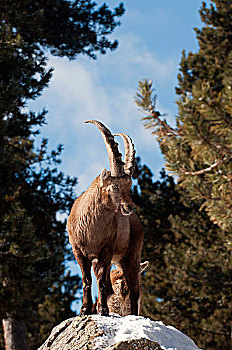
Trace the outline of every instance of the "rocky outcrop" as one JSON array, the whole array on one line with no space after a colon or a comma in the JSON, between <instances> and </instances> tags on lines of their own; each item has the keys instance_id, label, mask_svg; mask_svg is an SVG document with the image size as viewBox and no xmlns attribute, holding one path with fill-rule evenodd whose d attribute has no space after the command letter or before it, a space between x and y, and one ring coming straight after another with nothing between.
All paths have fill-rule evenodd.
<instances>
[{"instance_id":1,"label":"rocky outcrop","mask_svg":"<svg viewBox=\"0 0 232 350\"><path fill-rule=\"evenodd\" d=\"M53 329L49 337L45 342L38 350L89 350L94 349L99 350L103 349L108 350L167 350L171 349L182 350L200 350L191 339L173 327L166 326L161 322L157 322L137 316L132 316L120 317L116 315L109 317L95 315L91 316L78 316L64 321Z\"/></svg>"},{"instance_id":2,"label":"rocky outcrop","mask_svg":"<svg viewBox=\"0 0 232 350\"><path fill-rule=\"evenodd\" d=\"M107 350L151 350L162 350L162 349L158 343L145 338L142 338L138 339L133 339L125 341L120 341L122 342L117 343L106 348L104 349Z\"/></svg>"},{"instance_id":3,"label":"rocky outcrop","mask_svg":"<svg viewBox=\"0 0 232 350\"><path fill-rule=\"evenodd\" d=\"M98 329L93 321L90 316L85 316L81 317L77 317L68 319L64 321L53 329L49 337L45 342L38 350L59 350L63 349L76 350L92 349L93 347L94 339L102 334Z\"/></svg>"}]
</instances>

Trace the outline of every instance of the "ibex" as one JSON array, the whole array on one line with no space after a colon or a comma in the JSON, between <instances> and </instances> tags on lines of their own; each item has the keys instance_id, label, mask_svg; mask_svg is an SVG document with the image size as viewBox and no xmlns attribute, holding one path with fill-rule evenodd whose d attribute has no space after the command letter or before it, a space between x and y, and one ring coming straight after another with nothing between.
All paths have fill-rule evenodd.
<instances>
[{"instance_id":1,"label":"ibex","mask_svg":"<svg viewBox=\"0 0 232 350\"><path fill-rule=\"evenodd\" d=\"M140 263L143 238L143 229L138 217L133 211L130 190L132 182L131 178L135 159L135 155L134 146L129 136L123 133L117 134L123 138L125 149L125 158L123 162L116 143L112 134L103 124L96 120L86 121L95 124L100 131L107 149L110 165L110 172L105 169L103 169L100 175L95 179L87 190L76 199L72 208L68 219L67 228L69 235L69 239L76 259L80 266L82 272L83 292L83 303L80 312L81 315L92 314L93 310L93 304L91 292L91 266L93 261L95 261L94 270L97 280L98 290L98 297L97 312L102 315L109 315L109 310L107 304L107 300L113 292L110 277L110 272L111 264L115 264L122 269L128 285L131 308L131 314L138 315L138 304L141 288Z\"/></svg>"}]
</instances>

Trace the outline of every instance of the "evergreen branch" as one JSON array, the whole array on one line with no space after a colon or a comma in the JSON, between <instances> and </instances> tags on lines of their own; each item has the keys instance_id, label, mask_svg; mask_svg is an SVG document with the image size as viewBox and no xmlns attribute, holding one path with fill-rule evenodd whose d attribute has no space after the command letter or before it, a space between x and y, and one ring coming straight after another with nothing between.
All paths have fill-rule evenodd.
<instances>
[{"instance_id":1,"label":"evergreen branch","mask_svg":"<svg viewBox=\"0 0 232 350\"><path fill-rule=\"evenodd\" d=\"M192 122L196 129L197 133L201 138L209 147L211 149L215 151L216 150L217 150L216 148L203 133L196 122L195 123L194 119L192 119Z\"/></svg>"},{"instance_id":2,"label":"evergreen branch","mask_svg":"<svg viewBox=\"0 0 232 350\"><path fill-rule=\"evenodd\" d=\"M15 259L15 260L19 259L23 260L26 259L28 263L29 262L33 262L33 263L47 260L48 261L53 254L49 254L48 256L42 258L35 255L29 254L23 255L19 255L8 251L6 252L2 252L1 250L0 255L0 259L5 257L9 257Z\"/></svg>"},{"instance_id":3,"label":"evergreen branch","mask_svg":"<svg viewBox=\"0 0 232 350\"><path fill-rule=\"evenodd\" d=\"M167 120L163 120L160 118L161 114L159 112L155 111L154 110L152 106L148 106L150 107L149 110L150 115L163 127L169 136L175 134L175 136L179 135L179 131L178 130L171 127L166 121Z\"/></svg>"},{"instance_id":4,"label":"evergreen branch","mask_svg":"<svg viewBox=\"0 0 232 350\"><path fill-rule=\"evenodd\" d=\"M195 127L198 134L207 145L214 151L222 150L224 153L231 154L232 152L232 151L225 147L225 146L215 142L215 144L212 144L209 140L201 131L197 123L193 122L193 124Z\"/></svg>"},{"instance_id":5,"label":"evergreen branch","mask_svg":"<svg viewBox=\"0 0 232 350\"><path fill-rule=\"evenodd\" d=\"M202 198L208 201L217 201L221 199L220 197L214 197L206 196L199 188L195 187L196 191L199 192ZM202 209L202 206L201 207Z\"/></svg>"},{"instance_id":6,"label":"evergreen branch","mask_svg":"<svg viewBox=\"0 0 232 350\"><path fill-rule=\"evenodd\" d=\"M136 94L135 103L136 101L137 106L147 113L149 114L149 116L143 118L144 121L149 120L151 120L151 123L146 123L145 121L145 127L149 129L154 128L156 123L160 125L162 128L162 134L165 134L164 133L169 136L174 135L176 136L180 134L178 130L171 127L166 121L167 120L163 120L159 117L161 116L160 112L155 110L156 102L156 95L154 94L154 90L152 87L152 80L150 80L144 79L143 81L139 81L139 86L138 91ZM159 133L159 130L158 132L155 133Z\"/></svg>"},{"instance_id":7,"label":"evergreen branch","mask_svg":"<svg viewBox=\"0 0 232 350\"><path fill-rule=\"evenodd\" d=\"M34 262L35 260L36 259L32 256L28 254L29 255L17 255L11 252L0 252L0 258L7 257L8 257L12 258L16 260L17 259L22 259L20 260L27 259L27 262Z\"/></svg>"},{"instance_id":8,"label":"evergreen branch","mask_svg":"<svg viewBox=\"0 0 232 350\"><path fill-rule=\"evenodd\" d=\"M182 171L184 175L201 175L205 173L209 172L215 168L222 163L225 159L225 157L223 157L216 162L207 168L199 170L200 171L192 171L186 172L184 171L185 172Z\"/></svg>"},{"instance_id":9,"label":"evergreen branch","mask_svg":"<svg viewBox=\"0 0 232 350\"><path fill-rule=\"evenodd\" d=\"M230 335L229 332L223 331L217 331L204 328L200 327L195 327L195 329L197 329L203 332L210 333L214 335L215 334L224 336L228 336Z\"/></svg>"}]
</instances>

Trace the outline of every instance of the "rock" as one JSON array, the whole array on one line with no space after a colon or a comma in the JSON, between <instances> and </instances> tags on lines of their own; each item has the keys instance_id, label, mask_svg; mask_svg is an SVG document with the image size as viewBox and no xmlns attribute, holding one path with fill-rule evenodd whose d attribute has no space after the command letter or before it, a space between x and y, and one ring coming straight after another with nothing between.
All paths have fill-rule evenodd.
<instances>
[{"instance_id":1,"label":"rock","mask_svg":"<svg viewBox=\"0 0 232 350\"><path fill-rule=\"evenodd\" d=\"M106 350L140 350L162 350L162 349L158 343L145 338L140 338L142 339L134 339L126 341L122 341L113 345L112 345L108 347L104 349Z\"/></svg>"},{"instance_id":2,"label":"rock","mask_svg":"<svg viewBox=\"0 0 232 350\"><path fill-rule=\"evenodd\" d=\"M178 350L200 350L191 339L173 327L169 326L165 326L162 322L157 322L138 316L129 316L121 317L114 314L109 317L96 315L88 316L79 316L65 320L53 329L49 337L45 342L38 350L89 350L93 349L100 350L102 349L109 350L169 350L173 349Z\"/></svg>"},{"instance_id":3,"label":"rock","mask_svg":"<svg viewBox=\"0 0 232 350\"><path fill-rule=\"evenodd\" d=\"M93 319L89 316L80 316L68 319L64 321L53 329L49 337L45 342L38 350L63 350L61 349L70 350L83 350L92 349L94 341L98 336L102 335L103 332L99 331L96 324Z\"/></svg>"}]
</instances>

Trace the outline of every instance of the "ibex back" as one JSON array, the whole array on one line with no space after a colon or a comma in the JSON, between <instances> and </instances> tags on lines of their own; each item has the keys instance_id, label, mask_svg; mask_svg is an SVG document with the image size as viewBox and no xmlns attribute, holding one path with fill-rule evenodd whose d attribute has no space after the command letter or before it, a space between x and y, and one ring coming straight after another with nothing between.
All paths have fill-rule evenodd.
<instances>
[{"instance_id":1,"label":"ibex back","mask_svg":"<svg viewBox=\"0 0 232 350\"><path fill-rule=\"evenodd\" d=\"M110 268L112 263L114 263L123 270L129 290L129 294L132 314L138 315L138 302L141 293L140 280L140 261L143 237L143 231L142 226L137 216L132 209L132 201L130 193L130 189L132 182L131 178L134 164L135 156L134 146L129 136L123 133L117 134L123 138L125 149L125 156L124 163L121 159L121 155L118 150L118 145L110 131L101 123L95 120L87 121L96 125L102 134L108 153L110 164L110 173L103 169L101 173L93 182L87 190L81 195L75 201L68 219L67 227L69 235L69 239L73 249L73 252L80 266L82 272L83 292L83 303L80 314L91 314L93 311L93 305L91 291L91 267L94 259L94 272L97 278L98 290L98 299L97 312L102 315L108 315L109 312L107 304L107 300L113 292L110 277Z\"/></svg>"}]
</instances>

